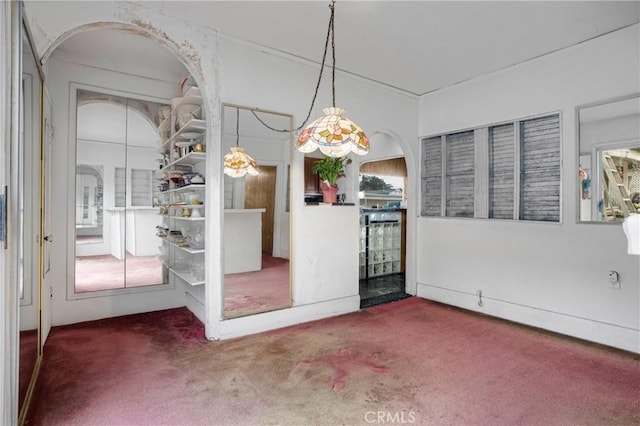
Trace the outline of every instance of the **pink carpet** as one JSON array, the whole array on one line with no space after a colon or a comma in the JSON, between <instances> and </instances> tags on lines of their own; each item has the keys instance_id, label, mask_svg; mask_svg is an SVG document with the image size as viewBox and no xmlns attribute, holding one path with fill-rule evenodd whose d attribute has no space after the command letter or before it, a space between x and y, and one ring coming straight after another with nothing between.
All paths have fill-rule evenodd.
<instances>
[{"instance_id":1,"label":"pink carpet","mask_svg":"<svg viewBox=\"0 0 640 426\"><path fill-rule=\"evenodd\" d=\"M254 313L278 309L290 306L290 292L289 263L288 259L278 258L263 254L262 259L262 270L258 271L225 275L224 286L224 313L227 318L249 315Z\"/></svg>"},{"instance_id":2,"label":"pink carpet","mask_svg":"<svg viewBox=\"0 0 640 426\"><path fill-rule=\"evenodd\" d=\"M126 260L126 272L125 268L125 262L110 255L76 257L76 269L75 280L76 292L83 292L141 286L162 284L162 264L157 256L133 256L127 253Z\"/></svg>"},{"instance_id":3,"label":"pink carpet","mask_svg":"<svg viewBox=\"0 0 640 426\"><path fill-rule=\"evenodd\" d=\"M19 372L19 378L18 382L19 388L18 397L19 395L18 401L23 402L37 360L37 350L38 346L37 339L37 330L29 330L27 331L20 331Z\"/></svg>"},{"instance_id":4,"label":"pink carpet","mask_svg":"<svg viewBox=\"0 0 640 426\"><path fill-rule=\"evenodd\" d=\"M416 298L411 298L351 314L231 340L214 342L204 341L202 325L184 308L53 328L45 349L45 356L27 425L365 425L375 423L439 425L640 425L640 356L498 320Z\"/></svg>"}]
</instances>

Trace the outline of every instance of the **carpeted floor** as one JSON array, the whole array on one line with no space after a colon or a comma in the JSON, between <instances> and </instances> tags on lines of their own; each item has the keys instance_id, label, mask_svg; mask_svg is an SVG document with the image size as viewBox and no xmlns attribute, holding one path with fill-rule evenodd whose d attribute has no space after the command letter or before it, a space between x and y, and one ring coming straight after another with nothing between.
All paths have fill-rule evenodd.
<instances>
[{"instance_id":1,"label":"carpeted floor","mask_svg":"<svg viewBox=\"0 0 640 426\"><path fill-rule=\"evenodd\" d=\"M640 360L639 356L475 314L416 298L410 298L354 313L233 340L210 342L204 340L202 325L184 308L52 328L46 347L41 374L27 422L32 425L361 425L380 423L436 425L638 425L640 421Z\"/></svg>"},{"instance_id":2,"label":"carpeted floor","mask_svg":"<svg viewBox=\"0 0 640 426\"><path fill-rule=\"evenodd\" d=\"M258 271L225 275L224 286L224 313L226 318L238 317L287 307L291 305L289 263L288 259L275 257L262 253L262 269Z\"/></svg>"},{"instance_id":3,"label":"carpeted floor","mask_svg":"<svg viewBox=\"0 0 640 426\"><path fill-rule=\"evenodd\" d=\"M19 359L18 394L18 401L23 401L36 364L38 347L37 330L29 330L25 331L20 331L20 335L19 339L20 343Z\"/></svg>"},{"instance_id":4,"label":"carpeted floor","mask_svg":"<svg viewBox=\"0 0 640 426\"><path fill-rule=\"evenodd\" d=\"M162 284L162 264L158 256L133 256L127 252L126 262L111 255L88 256L76 257L75 268L75 284L76 292L83 292Z\"/></svg>"}]
</instances>

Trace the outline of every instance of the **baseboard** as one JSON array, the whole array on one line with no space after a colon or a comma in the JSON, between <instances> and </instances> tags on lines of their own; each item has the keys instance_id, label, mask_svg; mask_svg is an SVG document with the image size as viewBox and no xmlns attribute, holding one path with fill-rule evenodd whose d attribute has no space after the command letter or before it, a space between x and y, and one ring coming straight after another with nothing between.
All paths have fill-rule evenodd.
<instances>
[{"instance_id":1,"label":"baseboard","mask_svg":"<svg viewBox=\"0 0 640 426\"><path fill-rule=\"evenodd\" d=\"M186 296L186 306L204 325L205 321L206 315L205 305L193 295L189 292L185 292Z\"/></svg>"},{"instance_id":2,"label":"baseboard","mask_svg":"<svg viewBox=\"0 0 640 426\"><path fill-rule=\"evenodd\" d=\"M481 313L558 333L636 353L640 353L640 331L633 329L542 309L494 299L484 296L482 298L482 306L478 305L478 295L419 283L417 283L417 296L423 298Z\"/></svg>"},{"instance_id":3,"label":"baseboard","mask_svg":"<svg viewBox=\"0 0 640 426\"><path fill-rule=\"evenodd\" d=\"M360 299L359 295L322 302L299 306L294 306L290 308L257 314L244 317L223 320L220 324L220 338L225 339L247 335L284 327L316 320L348 313L358 311L360 303Z\"/></svg>"}]
</instances>

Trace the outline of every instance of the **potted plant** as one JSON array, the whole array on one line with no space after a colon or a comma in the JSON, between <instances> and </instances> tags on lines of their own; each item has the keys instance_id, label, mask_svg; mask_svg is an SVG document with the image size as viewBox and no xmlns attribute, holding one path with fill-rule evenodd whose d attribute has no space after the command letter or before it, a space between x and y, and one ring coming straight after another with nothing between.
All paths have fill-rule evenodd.
<instances>
[{"instance_id":1,"label":"potted plant","mask_svg":"<svg viewBox=\"0 0 640 426\"><path fill-rule=\"evenodd\" d=\"M345 158L337 158L325 156L324 158L315 162L312 167L312 172L318 175L321 181L321 188L323 195L323 201L329 203L335 203L337 200L337 191L338 189L337 182L340 177L344 177L344 173L345 163L348 164L350 160L345 161Z\"/></svg>"}]
</instances>

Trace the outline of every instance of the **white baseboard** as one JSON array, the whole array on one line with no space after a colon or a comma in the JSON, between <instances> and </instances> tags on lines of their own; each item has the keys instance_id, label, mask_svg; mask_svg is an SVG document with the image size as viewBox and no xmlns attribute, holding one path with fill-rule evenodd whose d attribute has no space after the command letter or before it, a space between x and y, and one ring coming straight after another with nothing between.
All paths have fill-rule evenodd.
<instances>
[{"instance_id":1,"label":"white baseboard","mask_svg":"<svg viewBox=\"0 0 640 426\"><path fill-rule=\"evenodd\" d=\"M294 306L290 308L257 314L244 317L223 320L220 324L220 338L225 339L247 335L284 327L348 313L359 310L360 303L360 299L359 295L322 302L299 306Z\"/></svg>"},{"instance_id":2,"label":"white baseboard","mask_svg":"<svg viewBox=\"0 0 640 426\"><path fill-rule=\"evenodd\" d=\"M597 343L640 354L640 330L624 327L537 308L484 297L482 298L483 306L479 306L477 295L424 284L417 283L417 296L423 298L504 319Z\"/></svg>"},{"instance_id":3,"label":"white baseboard","mask_svg":"<svg viewBox=\"0 0 640 426\"><path fill-rule=\"evenodd\" d=\"M206 316L205 311L205 305L193 295L189 292L185 292L186 296L186 306L204 325Z\"/></svg>"}]
</instances>

